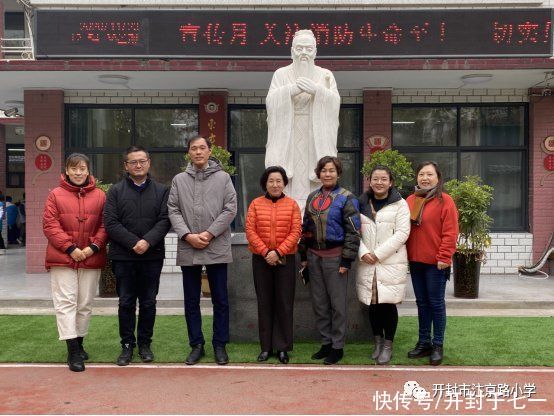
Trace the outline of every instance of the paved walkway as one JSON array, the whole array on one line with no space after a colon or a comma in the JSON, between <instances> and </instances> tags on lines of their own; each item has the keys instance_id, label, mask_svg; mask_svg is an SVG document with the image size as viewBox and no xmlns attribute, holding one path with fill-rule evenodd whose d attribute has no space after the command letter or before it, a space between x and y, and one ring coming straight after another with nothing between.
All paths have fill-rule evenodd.
<instances>
[{"instance_id":1,"label":"paved walkway","mask_svg":"<svg viewBox=\"0 0 554 416\"><path fill-rule=\"evenodd\" d=\"M188 367L181 365L156 366L152 365L121 367L106 365L89 365L84 373L72 373L63 365L40 365L28 366L0 365L0 390L4 394L0 404L0 414L256 414L551 414L554 410L554 369L536 368L477 368L451 367L431 368L356 366L323 367L319 366L200 366Z\"/></svg>"},{"instance_id":2,"label":"paved walkway","mask_svg":"<svg viewBox=\"0 0 554 416\"><path fill-rule=\"evenodd\" d=\"M479 299L461 299L453 297L453 283L449 282L447 288L447 306L449 316L554 316L554 277L543 280L532 278L523 278L516 275L482 275L480 283ZM24 274L25 262L24 249L14 248L8 250L7 254L0 256L0 314L53 314L52 306L49 274ZM181 315L183 311L183 294L180 274L162 274L158 299L158 313L162 315ZM106 314L111 315L117 313L117 299L95 298L94 313L98 315ZM399 309L401 315L417 315L417 311L412 286L408 283L406 299ZM203 313L211 313L211 303L209 299L203 299Z\"/></svg>"}]
</instances>

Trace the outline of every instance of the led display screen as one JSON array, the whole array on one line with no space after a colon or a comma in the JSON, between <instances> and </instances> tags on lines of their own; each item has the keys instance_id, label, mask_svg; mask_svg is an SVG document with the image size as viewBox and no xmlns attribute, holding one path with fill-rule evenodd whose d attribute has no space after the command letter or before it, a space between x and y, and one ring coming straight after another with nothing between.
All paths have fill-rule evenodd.
<instances>
[{"instance_id":1,"label":"led display screen","mask_svg":"<svg viewBox=\"0 0 554 416\"><path fill-rule=\"evenodd\" d=\"M185 10L83 11L69 10L38 10L36 18L37 57L162 57L243 58L289 58L292 39L297 29L311 29L317 38L318 58L346 59L409 57L552 56L552 9L532 9L386 10L312 11L294 10L257 11Z\"/></svg>"}]
</instances>

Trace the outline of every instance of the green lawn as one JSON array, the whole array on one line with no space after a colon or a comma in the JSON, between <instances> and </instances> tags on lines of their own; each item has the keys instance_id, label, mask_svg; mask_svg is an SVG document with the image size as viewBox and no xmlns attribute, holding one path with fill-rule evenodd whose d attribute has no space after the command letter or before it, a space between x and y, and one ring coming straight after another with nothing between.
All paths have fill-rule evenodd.
<instances>
[{"instance_id":1,"label":"green lawn","mask_svg":"<svg viewBox=\"0 0 554 416\"><path fill-rule=\"evenodd\" d=\"M444 365L487 366L554 366L554 349L551 344L554 337L554 318L477 317L448 317ZM0 362L45 363L65 362L66 356L65 344L57 340L55 316L19 316L0 316ZM183 316L158 316L156 322L155 334L152 346L157 363L182 363L189 350ZM107 363L114 362L119 352L118 322L116 316L93 316L89 334L84 343L90 356L90 362ZM405 355L412 347L417 339L417 317L401 317L395 341L392 364L403 365L428 364L428 359L410 360ZM232 363L255 363L260 346L256 343L230 343L227 349ZM369 357L373 346L368 343L347 343L342 364L373 364ZM320 347L317 342L297 341L291 354L291 364L322 364L309 358ZM204 319L204 333L209 337L211 333L211 316ZM206 348L207 356L202 362L213 362L212 348ZM267 363L277 363L277 359L270 359ZM134 361L139 362L136 355Z\"/></svg>"}]
</instances>

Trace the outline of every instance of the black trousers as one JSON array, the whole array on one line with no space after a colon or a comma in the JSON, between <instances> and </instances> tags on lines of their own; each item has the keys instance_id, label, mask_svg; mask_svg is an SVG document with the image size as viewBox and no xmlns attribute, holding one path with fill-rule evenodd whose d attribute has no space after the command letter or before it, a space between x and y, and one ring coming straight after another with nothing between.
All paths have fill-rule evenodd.
<instances>
[{"instance_id":1,"label":"black trousers","mask_svg":"<svg viewBox=\"0 0 554 416\"><path fill-rule=\"evenodd\" d=\"M269 266L261 255L253 255L252 259L254 282L258 305L258 320L261 351L291 351L293 347L293 308L295 292L295 255L286 255L286 265Z\"/></svg>"},{"instance_id":2,"label":"black trousers","mask_svg":"<svg viewBox=\"0 0 554 416\"><path fill-rule=\"evenodd\" d=\"M398 323L398 313L396 304L380 303L382 304L371 304L369 307L369 315L372 331L374 336L380 336L385 338L385 339L393 342Z\"/></svg>"},{"instance_id":3,"label":"black trousers","mask_svg":"<svg viewBox=\"0 0 554 416\"><path fill-rule=\"evenodd\" d=\"M118 311L120 336L122 345L129 344L134 347L138 340L138 345L150 345L152 339L156 313L156 298L159 289L160 275L163 265L163 260L153 260L149 261L112 261L112 266L116 279L116 290L119 297L119 307ZM139 312L137 330L137 335L135 339L136 313L137 298L139 305Z\"/></svg>"}]
</instances>

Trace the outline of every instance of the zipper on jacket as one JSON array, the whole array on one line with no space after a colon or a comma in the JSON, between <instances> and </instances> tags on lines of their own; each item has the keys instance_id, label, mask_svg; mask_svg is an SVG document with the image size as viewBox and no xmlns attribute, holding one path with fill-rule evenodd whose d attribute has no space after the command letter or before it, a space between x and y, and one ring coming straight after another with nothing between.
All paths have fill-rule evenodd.
<instances>
[{"instance_id":1,"label":"zipper on jacket","mask_svg":"<svg viewBox=\"0 0 554 416\"><path fill-rule=\"evenodd\" d=\"M82 196L80 190L77 194L78 198L78 220L79 224L78 229L78 239L77 244L78 248L82 250L82 247L85 247L87 244L83 241L84 233L85 220L84 215L84 200ZM80 262L74 262L74 268L79 268Z\"/></svg>"},{"instance_id":2,"label":"zipper on jacket","mask_svg":"<svg viewBox=\"0 0 554 416\"><path fill-rule=\"evenodd\" d=\"M270 245L269 249L272 250L277 248L276 239L276 228L275 230L276 224L276 203L272 201L272 207L270 219Z\"/></svg>"}]
</instances>

